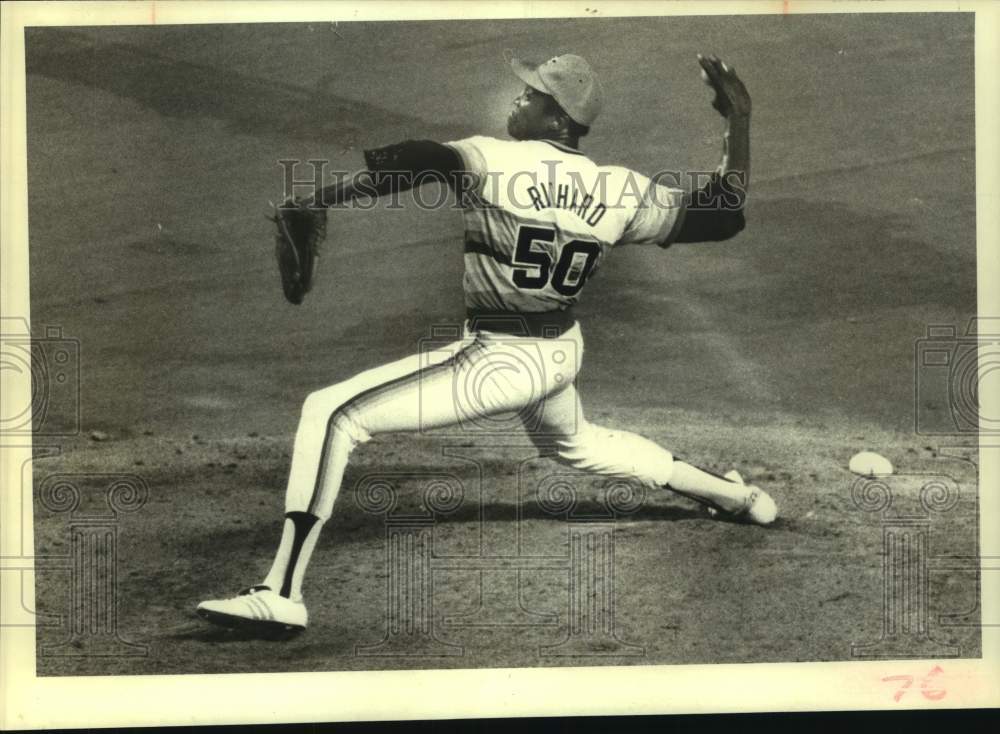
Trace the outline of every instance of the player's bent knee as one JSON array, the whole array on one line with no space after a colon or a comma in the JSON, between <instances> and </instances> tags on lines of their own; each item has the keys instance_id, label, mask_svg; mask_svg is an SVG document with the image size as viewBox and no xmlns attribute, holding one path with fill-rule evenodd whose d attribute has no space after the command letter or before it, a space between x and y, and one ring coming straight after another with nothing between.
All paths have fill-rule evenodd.
<instances>
[{"instance_id":1,"label":"player's bent knee","mask_svg":"<svg viewBox=\"0 0 1000 734\"><path fill-rule=\"evenodd\" d=\"M577 431L570 435L562 438L557 442L557 460L561 463L576 468L581 468L596 452L600 438L592 425L587 423L578 426Z\"/></svg>"},{"instance_id":2,"label":"player's bent knee","mask_svg":"<svg viewBox=\"0 0 1000 734\"><path fill-rule=\"evenodd\" d=\"M343 407L338 407L330 417L330 437L342 437L347 439L351 446L368 441L371 437L368 431L364 428L355 412Z\"/></svg>"},{"instance_id":3,"label":"player's bent knee","mask_svg":"<svg viewBox=\"0 0 1000 734\"><path fill-rule=\"evenodd\" d=\"M351 392L342 383L310 393L303 402L301 414L301 420L310 424L318 422L322 424L326 422L332 414L351 398Z\"/></svg>"}]
</instances>

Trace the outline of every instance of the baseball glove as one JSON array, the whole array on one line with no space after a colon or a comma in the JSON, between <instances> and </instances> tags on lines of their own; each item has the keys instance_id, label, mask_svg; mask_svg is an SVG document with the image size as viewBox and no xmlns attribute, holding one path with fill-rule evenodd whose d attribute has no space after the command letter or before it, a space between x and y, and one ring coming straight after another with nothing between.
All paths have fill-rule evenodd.
<instances>
[{"instance_id":1,"label":"baseball glove","mask_svg":"<svg viewBox=\"0 0 1000 734\"><path fill-rule=\"evenodd\" d=\"M285 297L291 303L297 305L301 303L314 282L321 246L326 236L327 210L322 207L311 206L304 202L290 199L276 208L273 219L277 228L275 251Z\"/></svg>"}]
</instances>

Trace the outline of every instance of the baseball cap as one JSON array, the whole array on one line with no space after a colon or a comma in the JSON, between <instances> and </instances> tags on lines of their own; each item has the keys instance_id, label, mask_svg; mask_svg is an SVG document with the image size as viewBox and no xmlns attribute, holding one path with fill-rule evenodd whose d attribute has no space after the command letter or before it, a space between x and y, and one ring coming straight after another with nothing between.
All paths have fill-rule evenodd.
<instances>
[{"instance_id":1,"label":"baseball cap","mask_svg":"<svg viewBox=\"0 0 1000 734\"><path fill-rule=\"evenodd\" d=\"M509 54L505 54L514 73L524 82L535 89L551 95L574 121L585 126L591 125L598 115L602 106L602 92L599 81L587 61L579 55L567 54L556 56L541 64L526 62Z\"/></svg>"}]
</instances>

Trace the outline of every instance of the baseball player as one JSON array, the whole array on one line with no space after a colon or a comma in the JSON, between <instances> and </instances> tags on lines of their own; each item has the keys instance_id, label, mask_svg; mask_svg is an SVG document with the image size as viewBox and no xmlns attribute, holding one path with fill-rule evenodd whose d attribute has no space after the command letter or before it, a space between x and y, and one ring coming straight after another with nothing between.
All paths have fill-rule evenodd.
<instances>
[{"instance_id":1,"label":"baseball player","mask_svg":"<svg viewBox=\"0 0 1000 734\"><path fill-rule=\"evenodd\" d=\"M568 53L536 65L509 58L510 67L525 84L506 121L511 141L479 136L452 142L408 141L365 152L365 172L317 191L304 205L325 215L328 208L348 205L356 199L406 190L430 171L452 182L464 210L464 289L467 317L463 339L432 354L418 354L370 370L307 396L302 409L287 486L283 532L271 569L263 580L232 598L202 602L196 610L204 619L222 625L301 631L308 624L302 591L303 578L323 524L330 517L352 448L378 434L444 427L478 416L518 413L535 444L554 447L558 461L579 470L637 480L653 491L670 490L708 506L710 514L761 525L773 523L778 511L770 495L744 483L735 470L723 477L685 463L655 443L630 432L599 427L585 420L574 381L583 351L583 336L572 309L587 281L615 247L729 239L745 228L743 208L749 173L750 97L734 70L714 56L698 56L703 80L716 92L712 105L726 120L722 160L708 184L688 194L623 167L597 165L578 148L600 111L603 92L587 60ZM303 268L284 280L290 300L298 303L310 283L301 284L294 298L287 288Z\"/></svg>"}]
</instances>

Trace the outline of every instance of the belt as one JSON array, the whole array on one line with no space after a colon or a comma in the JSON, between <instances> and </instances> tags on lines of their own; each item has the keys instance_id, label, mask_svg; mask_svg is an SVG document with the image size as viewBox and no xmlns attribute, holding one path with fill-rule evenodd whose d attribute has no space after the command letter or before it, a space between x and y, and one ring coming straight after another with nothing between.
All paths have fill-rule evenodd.
<instances>
[{"instance_id":1,"label":"belt","mask_svg":"<svg viewBox=\"0 0 1000 734\"><path fill-rule=\"evenodd\" d=\"M571 309L541 312L486 311L475 309L468 309L467 316L470 331L475 332L481 331L496 332L514 336L522 336L540 338L558 338L576 324Z\"/></svg>"}]
</instances>

